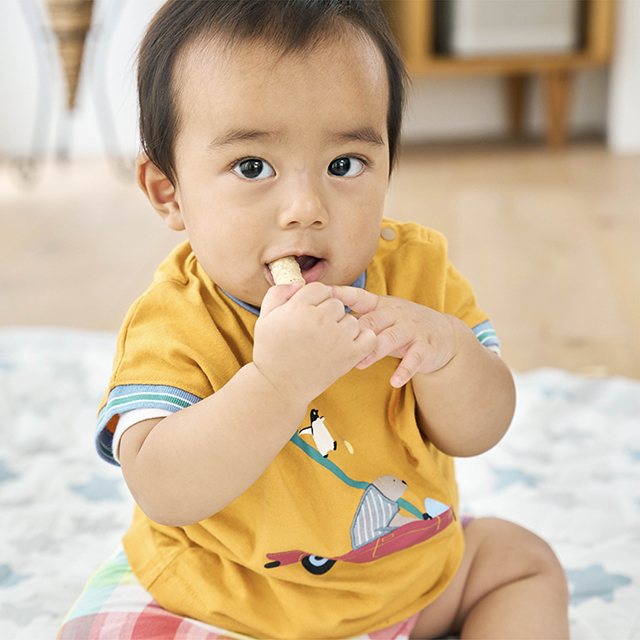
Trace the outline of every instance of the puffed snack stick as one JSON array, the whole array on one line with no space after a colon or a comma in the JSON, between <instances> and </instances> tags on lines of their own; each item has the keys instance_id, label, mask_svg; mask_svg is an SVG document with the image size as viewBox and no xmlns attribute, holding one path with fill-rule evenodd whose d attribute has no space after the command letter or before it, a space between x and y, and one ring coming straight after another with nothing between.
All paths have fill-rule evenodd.
<instances>
[{"instance_id":1,"label":"puffed snack stick","mask_svg":"<svg viewBox=\"0 0 640 640\"><path fill-rule=\"evenodd\" d=\"M300 282L306 284L296 259L292 256L286 256L268 264L270 270L276 285L289 284L296 282Z\"/></svg>"}]
</instances>

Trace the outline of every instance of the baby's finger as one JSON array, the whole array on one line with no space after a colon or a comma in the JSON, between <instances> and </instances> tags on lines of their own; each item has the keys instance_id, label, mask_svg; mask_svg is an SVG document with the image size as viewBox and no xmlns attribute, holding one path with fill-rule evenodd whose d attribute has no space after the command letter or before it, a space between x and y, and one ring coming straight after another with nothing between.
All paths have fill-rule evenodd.
<instances>
[{"instance_id":1,"label":"baby's finger","mask_svg":"<svg viewBox=\"0 0 640 640\"><path fill-rule=\"evenodd\" d=\"M400 350L407 345L409 340L402 330L398 325L394 325L377 334L378 338L376 349L371 354L357 365L357 368L363 369L373 364L379 360ZM362 319L359 321L362 323Z\"/></svg>"},{"instance_id":2,"label":"baby's finger","mask_svg":"<svg viewBox=\"0 0 640 640\"><path fill-rule=\"evenodd\" d=\"M354 341L354 345L356 346L361 358L365 358L369 354L375 349L378 339L375 333L369 329L362 329L359 325L359 332Z\"/></svg>"},{"instance_id":3,"label":"baby's finger","mask_svg":"<svg viewBox=\"0 0 640 640\"><path fill-rule=\"evenodd\" d=\"M314 282L301 287L296 296L295 295L296 300L313 306L317 306L333 297L331 287L318 282Z\"/></svg>"},{"instance_id":4,"label":"baby's finger","mask_svg":"<svg viewBox=\"0 0 640 640\"><path fill-rule=\"evenodd\" d=\"M347 307L359 314L364 314L369 313L377 307L379 296L358 287L346 286L332 286L333 296L341 301Z\"/></svg>"},{"instance_id":5,"label":"baby's finger","mask_svg":"<svg viewBox=\"0 0 640 640\"><path fill-rule=\"evenodd\" d=\"M292 283L292 284L272 286L268 290L263 299L260 309L260 316L263 317L267 315L276 308L283 305L285 303L299 290L304 286L300 283Z\"/></svg>"},{"instance_id":6,"label":"baby's finger","mask_svg":"<svg viewBox=\"0 0 640 640\"><path fill-rule=\"evenodd\" d=\"M340 300L330 297L316 306L321 309L326 309L332 319L338 322L342 321L346 317L350 317L357 323L357 318L353 316L349 316L346 312L343 304Z\"/></svg>"},{"instance_id":7,"label":"baby's finger","mask_svg":"<svg viewBox=\"0 0 640 640\"><path fill-rule=\"evenodd\" d=\"M399 388L405 385L421 368L427 355L418 345L414 344L408 350L390 380L390 384L394 387Z\"/></svg>"},{"instance_id":8,"label":"baby's finger","mask_svg":"<svg viewBox=\"0 0 640 640\"><path fill-rule=\"evenodd\" d=\"M349 337L354 340L358 337L362 330L360 325L356 317L348 314L343 313L343 317L338 321L338 323L342 329L343 328Z\"/></svg>"}]
</instances>

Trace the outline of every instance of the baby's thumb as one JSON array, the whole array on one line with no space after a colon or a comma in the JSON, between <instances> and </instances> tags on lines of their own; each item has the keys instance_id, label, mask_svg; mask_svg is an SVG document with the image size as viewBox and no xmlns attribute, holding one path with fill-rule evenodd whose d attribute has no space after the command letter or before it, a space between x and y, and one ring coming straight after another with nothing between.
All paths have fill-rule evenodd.
<instances>
[{"instance_id":1,"label":"baby's thumb","mask_svg":"<svg viewBox=\"0 0 640 640\"><path fill-rule=\"evenodd\" d=\"M298 282L289 284L272 286L267 292L262 302L260 310L260 316L263 317L267 315L276 308L286 303L296 292L302 288L303 284Z\"/></svg>"}]
</instances>

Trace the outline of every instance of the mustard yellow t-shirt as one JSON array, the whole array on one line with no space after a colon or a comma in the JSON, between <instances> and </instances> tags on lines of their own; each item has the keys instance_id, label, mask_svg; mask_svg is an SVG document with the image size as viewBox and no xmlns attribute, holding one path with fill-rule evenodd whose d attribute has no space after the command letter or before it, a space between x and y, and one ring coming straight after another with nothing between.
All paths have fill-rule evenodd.
<instances>
[{"instance_id":1,"label":"mustard yellow t-shirt","mask_svg":"<svg viewBox=\"0 0 640 640\"><path fill-rule=\"evenodd\" d=\"M309 404L306 420L254 485L223 510L200 523L184 527L168 527L153 522L138 509L123 542L131 567L143 585L163 607L173 612L256 638L350 638L392 625L420 611L443 591L459 567L464 548L452 459L424 439L416 423L414 394L410 383L397 391L388 382L399 361L389 357L364 370L352 370ZM140 407L153 407L176 411L216 392L251 359L257 310L240 304L215 285L202 270L188 243L183 243L162 263L149 290L131 307L120 333L111 382L100 408L97 443L101 456L113 462L112 438L120 413ZM382 221L387 233L362 279L374 294L400 296L464 320L488 347L497 342L486 314L478 309L470 284L449 263L444 236L413 223Z\"/></svg>"}]
</instances>

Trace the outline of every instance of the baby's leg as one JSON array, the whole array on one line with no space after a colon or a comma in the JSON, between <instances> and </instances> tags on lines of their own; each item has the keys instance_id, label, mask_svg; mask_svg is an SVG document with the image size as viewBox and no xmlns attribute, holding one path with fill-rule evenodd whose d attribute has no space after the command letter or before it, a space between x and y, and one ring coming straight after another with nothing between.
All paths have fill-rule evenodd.
<instances>
[{"instance_id":1,"label":"baby's leg","mask_svg":"<svg viewBox=\"0 0 640 640\"><path fill-rule=\"evenodd\" d=\"M465 530L466 547L464 557L458 572L445 592L434 602L422 611L411 635L412 639L436 638L448 632L460 632L461 638L488 639L558 639L565 640L569 638L568 617L568 591L564 572L550 547L536 535L513 523L493 518L473 520Z\"/></svg>"}]
</instances>

